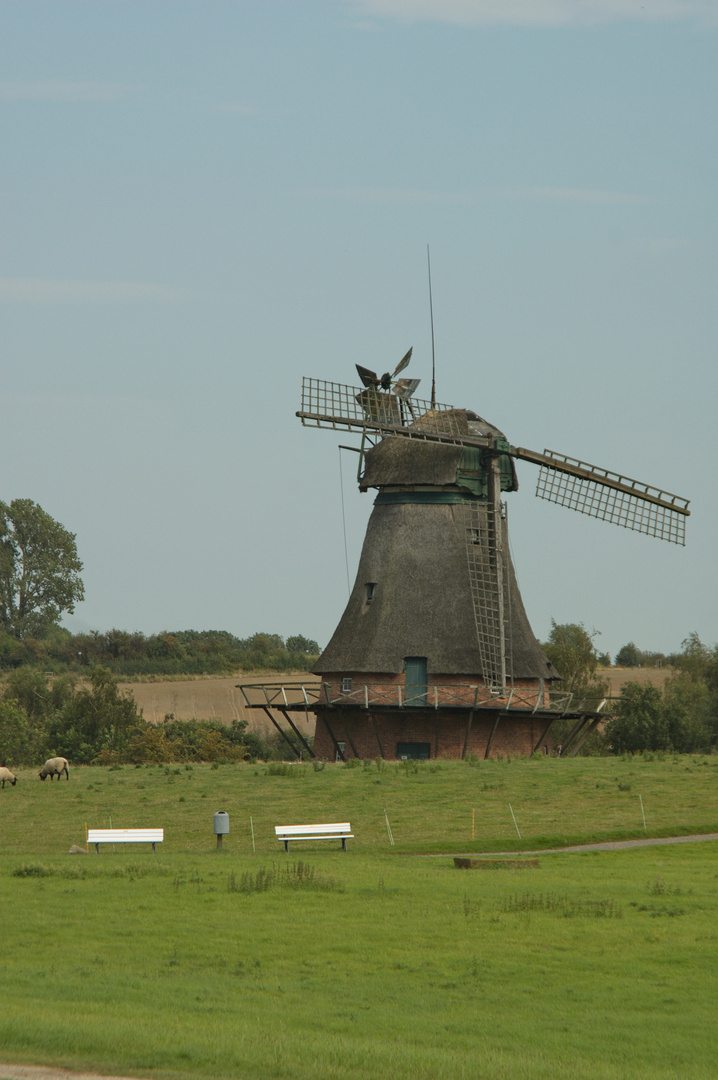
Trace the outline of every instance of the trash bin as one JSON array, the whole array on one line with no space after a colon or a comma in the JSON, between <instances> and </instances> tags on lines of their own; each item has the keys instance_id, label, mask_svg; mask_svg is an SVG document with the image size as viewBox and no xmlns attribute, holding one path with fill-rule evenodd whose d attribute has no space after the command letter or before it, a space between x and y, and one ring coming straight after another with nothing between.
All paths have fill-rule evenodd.
<instances>
[{"instance_id":1,"label":"trash bin","mask_svg":"<svg viewBox=\"0 0 718 1080\"><path fill-rule=\"evenodd\" d=\"M229 834L229 815L226 811L215 812L213 819L214 833L217 837L217 847L221 849L223 835Z\"/></svg>"}]
</instances>

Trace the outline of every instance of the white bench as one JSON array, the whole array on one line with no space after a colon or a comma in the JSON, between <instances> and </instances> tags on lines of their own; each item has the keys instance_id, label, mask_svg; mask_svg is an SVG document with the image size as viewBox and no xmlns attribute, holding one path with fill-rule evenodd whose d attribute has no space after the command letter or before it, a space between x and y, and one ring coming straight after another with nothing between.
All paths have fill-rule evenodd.
<instances>
[{"instance_id":1,"label":"white bench","mask_svg":"<svg viewBox=\"0 0 718 1080\"><path fill-rule=\"evenodd\" d=\"M153 852L155 854L155 844L163 842L164 836L164 828L154 829L88 829L87 834L87 842L95 845L95 852L99 855L99 843L151 843Z\"/></svg>"},{"instance_id":2,"label":"white bench","mask_svg":"<svg viewBox=\"0 0 718 1080\"><path fill-rule=\"evenodd\" d=\"M331 823L325 824L280 826L274 827L277 840L285 844L285 851L289 852L289 845L290 841L313 839L326 840L341 839L343 851L347 851L346 840L353 837L350 823Z\"/></svg>"}]
</instances>

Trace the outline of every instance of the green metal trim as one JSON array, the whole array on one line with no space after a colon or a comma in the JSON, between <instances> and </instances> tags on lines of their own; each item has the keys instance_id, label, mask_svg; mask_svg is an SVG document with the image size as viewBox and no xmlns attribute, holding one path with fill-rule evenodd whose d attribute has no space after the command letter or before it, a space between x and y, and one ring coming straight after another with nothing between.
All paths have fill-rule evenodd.
<instances>
[{"instance_id":1,"label":"green metal trim","mask_svg":"<svg viewBox=\"0 0 718 1080\"><path fill-rule=\"evenodd\" d=\"M383 491L378 494L373 505L384 505L412 503L417 504L460 504L466 501L474 500L476 496L467 492L457 491Z\"/></svg>"}]
</instances>

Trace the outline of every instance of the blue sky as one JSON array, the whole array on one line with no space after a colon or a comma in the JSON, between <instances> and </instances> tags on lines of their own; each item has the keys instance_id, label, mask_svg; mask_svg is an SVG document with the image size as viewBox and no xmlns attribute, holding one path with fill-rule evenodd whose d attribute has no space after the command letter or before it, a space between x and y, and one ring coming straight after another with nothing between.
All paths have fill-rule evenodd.
<instances>
[{"instance_id":1,"label":"blue sky","mask_svg":"<svg viewBox=\"0 0 718 1080\"><path fill-rule=\"evenodd\" d=\"M193 0L4 0L0 4L2 155L0 499L32 498L77 535L87 597L67 624L76 629L225 629L244 637L258 630L328 639L348 597L343 522L352 579L373 497L355 490L356 456L336 448L352 438L303 428L295 417L303 375L354 383L356 362L384 371L414 345L411 374L424 380L418 396L429 396L432 363L425 247L431 245L439 400L475 410L500 426L515 445L560 451L692 499L686 549L629 533L536 500L534 467L518 464L522 490L508 499L514 560L533 631L545 639L552 617L599 630L598 647L613 653L630 639L645 649L675 650L693 629L708 643L716 641L716 343L718 339L718 3L714 0Z\"/></svg>"}]
</instances>

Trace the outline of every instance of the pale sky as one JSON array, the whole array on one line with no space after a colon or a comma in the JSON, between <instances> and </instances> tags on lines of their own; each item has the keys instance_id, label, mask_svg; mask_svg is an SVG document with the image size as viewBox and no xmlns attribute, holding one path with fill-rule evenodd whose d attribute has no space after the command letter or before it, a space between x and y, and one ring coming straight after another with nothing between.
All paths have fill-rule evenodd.
<instances>
[{"instance_id":1,"label":"pale sky","mask_svg":"<svg viewBox=\"0 0 718 1080\"><path fill-rule=\"evenodd\" d=\"M519 462L520 492L507 497L513 553L528 617L539 639L548 636L551 618L599 630L598 647L613 654L630 639L644 649L674 651L694 629L710 645L718 639L716 428L718 313L718 0L1 0L0 93L2 159L0 499L32 498L76 535L87 597L67 623L72 629L224 629L243 637L258 631L307 635L325 645L348 599L343 522L352 581L373 496L357 493L352 436L302 428L297 418L302 375L355 383L355 362L384 371L415 347L409 374L423 380L417 396L429 397L432 364L425 245L431 244L438 400L475 410L504 430L511 443L570 455L692 499L685 550L535 500L536 469Z\"/></svg>"}]
</instances>

